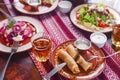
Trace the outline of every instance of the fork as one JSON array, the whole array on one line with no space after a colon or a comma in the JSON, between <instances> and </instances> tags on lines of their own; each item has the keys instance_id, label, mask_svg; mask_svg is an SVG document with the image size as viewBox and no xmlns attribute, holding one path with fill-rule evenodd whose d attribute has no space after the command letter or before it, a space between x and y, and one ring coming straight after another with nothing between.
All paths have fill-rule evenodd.
<instances>
[{"instance_id":1,"label":"fork","mask_svg":"<svg viewBox=\"0 0 120 80\"><path fill-rule=\"evenodd\" d=\"M12 56L17 50L18 48L19 42L13 41L13 46L12 47L10 56L9 56L5 66L1 73L0 74L0 80L3 80L4 78L5 73L8 66L10 60ZM11 21L15 23L17 22L13 17L8 14L3 10L0 8L0 12L1 12L6 15L7 18Z\"/></svg>"},{"instance_id":2,"label":"fork","mask_svg":"<svg viewBox=\"0 0 120 80\"><path fill-rule=\"evenodd\" d=\"M17 22L13 17L8 14L2 9L0 7L0 12L1 12L6 15L7 18L11 21L15 23Z\"/></svg>"},{"instance_id":3,"label":"fork","mask_svg":"<svg viewBox=\"0 0 120 80\"><path fill-rule=\"evenodd\" d=\"M19 42L13 41L13 46L12 47L10 56L9 56L5 66L0 74L0 80L3 80L5 75L6 70L8 66L10 60L13 55L17 50L19 45Z\"/></svg>"},{"instance_id":4,"label":"fork","mask_svg":"<svg viewBox=\"0 0 120 80\"><path fill-rule=\"evenodd\" d=\"M86 61L89 61L96 58L108 58L119 53L120 53L120 50L110 55L104 57L98 56L94 56L94 55L87 58Z\"/></svg>"}]
</instances>

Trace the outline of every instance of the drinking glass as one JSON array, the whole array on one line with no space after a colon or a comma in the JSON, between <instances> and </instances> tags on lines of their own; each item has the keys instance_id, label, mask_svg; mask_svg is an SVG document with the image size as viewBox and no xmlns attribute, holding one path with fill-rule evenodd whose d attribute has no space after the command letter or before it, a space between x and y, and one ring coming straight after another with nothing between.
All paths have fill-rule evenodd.
<instances>
[{"instance_id":1,"label":"drinking glass","mask_svg":"<svg viewBox=\"0 0 120 80\"><path fill-rule=\"evenodd\" d=\"M120 47L120 24L116 24L111 27L113 28L112 35L112 44L116 47Z\"/></svg>"},{"instance_id":2,"label":"drinking glass","mask_svg":"<svg viewBox=\"0 0 120 80\"><path fill-rule=\"evenodd\" d=\"M32 46L32 50L34 54L37 61L42 62L46 62L49 58L51 50L52 44L52 42L50 36L47 34L40 32L41 33L36 33L36 34L32 36L31 40Z\"/></svg>"}]
</instances>

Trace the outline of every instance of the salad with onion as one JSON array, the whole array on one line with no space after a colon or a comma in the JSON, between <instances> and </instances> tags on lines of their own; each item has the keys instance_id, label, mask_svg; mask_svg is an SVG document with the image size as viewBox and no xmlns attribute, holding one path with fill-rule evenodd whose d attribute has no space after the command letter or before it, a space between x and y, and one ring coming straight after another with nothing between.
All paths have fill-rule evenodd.
<instances>
[{"instance_id":1,"label":"salad with onion","mask_svg":"<svg viewBox=\"0 0 120 80\"><path fill-rule=\"evenodd\" d=\"M76 19L77 23L82 24L84 26L93 30L100 30L111 26L111 20L115 20L115 17L114 16L104 4L87 4L85 5L76 12Z\"/></svg>"},{"instance_id":2,"label":"salad with onion","mask_svg":"<svg viewBox=\"0 0 120 80\"><path fill-rule=\"evenodd\" d=\"M36 31L33 25L27 22L23 21L19 21L16 23L15 23L11 21L11 22L8 23L10 24L6 24L4 23L3 25L0 29L0 34L2 37L1 38L6 42L4 42L6 46L11 46L13 43L13 41L19 41L21 46L23 42L25 39L26 39L31 37L35 32Z\"/></svg>"}]
</instances>

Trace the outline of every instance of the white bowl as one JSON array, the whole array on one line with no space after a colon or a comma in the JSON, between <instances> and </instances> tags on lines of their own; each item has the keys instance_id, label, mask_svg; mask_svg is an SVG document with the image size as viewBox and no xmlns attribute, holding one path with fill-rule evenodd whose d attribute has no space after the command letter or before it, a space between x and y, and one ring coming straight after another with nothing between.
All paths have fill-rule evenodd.
<instances>
[{"instance_id":1,"label":"white bowl","mask_svg":"<svg viewBox=\"0 0 120 80\"><path fill-rule=\"evenodd\" d=\"M32 1L34 2L30 2L33 0L28 0L27 1L27 3L32 6L34 7L38 7L36 6L41 5L42 1L41 3L41 0L38 1L40 2L36 2L36 0L34 0Z\"/></svg>"},{"instance_id":2,"label":"white bowl","mask_svg":"<svg viewBox=\"0 0 120 80\"><path fill-rule=\"evenodd\" d=\"M91 42L92 42L98 46L100 48L102 48L106 42L107 40L107 39L106 35L100 32L95 32L91 34L90 37Z\"/></svg>"},{"instance_id":3,"label":"white bowl","mask_svg":"<svg viewBox=\"0 0 120 80\"><path fill-rule=\"evenodd\" d=\"M80 50L88 50L91 46L91 42L87 40L83 39L77 39L74 43L75 47L79 49Z\"/></svg>"},{"instance_id":4,"label":"white bowl","mask_svg":"<svg viewBox=\"0 0 120 80\"><path fill-rule=\"evenodd\" d=\"M60 1L58 4L59 9L62 13L66 13L70 12L70 11L72 7L72 3L69 1Z\"/></svg>"}]
</instances>

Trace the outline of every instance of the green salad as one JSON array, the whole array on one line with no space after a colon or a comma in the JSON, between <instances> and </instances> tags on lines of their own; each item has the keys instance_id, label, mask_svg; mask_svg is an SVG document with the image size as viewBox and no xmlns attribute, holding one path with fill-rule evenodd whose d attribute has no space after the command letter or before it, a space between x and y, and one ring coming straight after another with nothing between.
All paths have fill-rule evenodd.
<instances>
[{"instance_id":1,"label":"green salad","mask_svg":"<svg viewBox=\"0 0 120 80\"><path fill-rule=\"evenodd\" d=\"M104 4L99 4L95 5L97 4L93 4L91 5L87 4L85 5L76 12L76 16L77 22L85 26L86 27L96 30L98 30L108 27L110 27L111 23L111 19L114 20L115 19L114 16Z\"/></svg>"}]
</instances>

